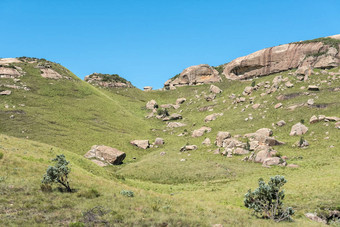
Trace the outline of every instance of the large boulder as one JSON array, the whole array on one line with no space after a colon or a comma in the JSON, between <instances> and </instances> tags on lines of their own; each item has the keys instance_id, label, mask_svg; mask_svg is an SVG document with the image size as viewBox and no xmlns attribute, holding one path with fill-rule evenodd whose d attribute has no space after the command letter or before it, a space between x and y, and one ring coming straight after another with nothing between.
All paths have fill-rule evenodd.
<instances>
[{"instance_id":1,"label":"large boulder","mask_svg":"<svg viewBox=\"0 0 340 227\"><path fill-rule=\"evenodd\" d=\"M180 150L181 152L186 151L195 150L199 148L195 145L185 145L187 146L183 146Z\"/></svg>"},{"instance_id":2,"label":"large boulder","mask_svg":"<svg viewBox=\"0 0 340 227\"><path fill-rule=\"evenodd\" d=\"M147 102L146 107L147 109L152 110L158 107L157 102L155 100L151 100Z\"/></svg>"},{"instance_id":3,"label":"large boulder","mask_svg":"<svg viewBox=\"0 0 340 227\"><path fill-rule=\"evenodd\" d=\"M62 77L59 73L50 68L44 68L40 69L41 71L41 76L45 78L52 79L61 79Z\"/></svg>"},{"instance_id":4,"label":"large boulder","mask_svg":"<svg viewBox=\"0 0 340 227\"><path fill-rule=\"evenodd\" d=\"M228 132L223 131L219 131L217 135L215 143L218 147L222 147L223 146L223 142L226 138L227 139L231 137L231 134Z\"/></svg>"},{"instance_id":5,"label":"large boulder","mask_svg":"<svg viewBox=\"0 0 340 227\"><path fill-rule=\"evenodd\" d=\"M186 98L178 98L176 101L176 105L178 105L183 104L186 100Z\"/></svg>"},{"instance_id":6,"label":"large boulder","mask_svg":"<svg viewBox=\"0 0 340 227\"><path fill-rule=\"evenodd\" d=\"M117 165L122 163L126 156L127 155L123 152L118 150L118 149L107 146L101 145L95 145L91 147L91 149L84 156L84 157L92 160L97 164L101 166L104 166L108 164Z\"/></svg>"},{"instance_id":7,"label":"large boulder","mask_svg":"<svg viewBox=\"0 0 340 227\"><path fill-rule=\"evenodd\" d=\"M308 131L308 127L307 127L301 123L300 122L292 126L290 134L290 136L298 135L302 135L306 133Z\"/></svg>"},{"instance_id":8,"label":"large boulder","mask_svg":"<svg viewBox=\"0 0 340 227\"><path fill-rule=\"evenodd\" d=\"M192 136L193 137L199 137L204 135L204 133L209 132L212 130L210 127L206 127L204 126L198 129L193 131Z\"/></svg>"},{"instance_id":9,"label":"large boulder","mask_svg":"<svg viewBox=\"0 0 340 227\"><path fill-rule=\"evenodd\" d=\"M186 124L178 122L169 122L167 125L167 127L172 128L182 127L186 126Z\"/></svg>"},{"instance_id":10,"label":"large boulder","mask_svg":"<svg viewBox=\"0 0 340 227\"><path fill-rule=\"evenodd\" d=\"M179 86L194 85L204 84L209 83L219 82L222 80L221 79L217 70L210 66L206 64L200 64L202 65L197 65L189 67L185 69L184 69L182 73L176 77L167 81L164 85L165 89L170 89L173 87Z\"/></svg>"},{"instance_id":11,"label":"large boulder","mask_svg":"<svg viewBox=\"0 0 340 227\"><path fill-rule=\"evenodd\" d=\"M131 144L138 147L139 148L145 149L149 148L150 144L149 145L149 140L132 140L134 141L130 141L130 145Z\"/></svg>"},{"instance_id":12,"label":"large boulder","mask_svg":"<svg viewBox=\"0 0 340 227\"><path fill-rule=\"evenodd\" d=\"M237 80L247 79L254 77L263 76L300 67L302 72L303 66L311 68L326 68L335 67L340 65L340 57L338 49L332 47L319 39L317 40L311 40L307 42L299 42L282 45L264 49L243 57L240 57L232 61L225 65L223 73L228 79ZM334 36L329 38L335 38Z\"/></svg>"}]
</instances>

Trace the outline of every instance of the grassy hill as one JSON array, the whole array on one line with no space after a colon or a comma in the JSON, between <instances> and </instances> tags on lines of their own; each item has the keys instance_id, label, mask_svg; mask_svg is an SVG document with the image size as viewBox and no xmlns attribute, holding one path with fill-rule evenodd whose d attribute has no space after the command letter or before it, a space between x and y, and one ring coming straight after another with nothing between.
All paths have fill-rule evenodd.
<instances>
[{"instance_id":1,"label":"grassy hill","mask_svg":"<svg viewBox=\"0 0 340 227\"><path fill-rule=\"evenodd\" d=\"M312 115L340 116L339 91L333 90L340 87L339 75L333 81L331 74L340 70L335 68L323 74L318 70L313 70L320 75L312 75L307 82L299 81L290 71L255 79L255 85L263 82L269 84L279 74L293 83L294 88L286 88L283 81L276 93L260 96L266 90L262 87L251 94L255 102L262 105L257 109L253 109L248 95L245 102L234 104L234 99L230 98L231 94L241 95L245 87L251 85L252 81L225 81L215 84L224 91L208 103L203 96L209 93L209 85L180 87L175 90L143 92L135 88L123 88L109 89L92 86L82 81L59 64L49 63L52 68L65 78L59 80L42 78L38 63L13 63L27 73L19 79L31 90L11 89L12 95L1 96L0 115L0 151L5 155L0 161L0 185L1 189L0 216L0 225L25 225L29 226L58 225L68 225L75 222L91 225L131 226L135 225L174 226L210 226L217 223L226 226L288 226L319 226L304 217L304 213L313 212L323 207L339 210L340 198L340 153L339 130L334 127L334 122L320 122L309 125L309 120ZM253 132L262 127L272 128L276 138L286 144L274 148L282 155L288 157L287 164L298 164L299 168L277 167L263 168L261 164L241 161L244 156L235 155L231 158L214 154L217 147L213 145L207 147L201 144L206 137L214 142L218 131L228 131L234 136ZM261 177L267 181L269 176L284 175L289 182L285 185L286 195L285 203L296 210L293 223L277 223L267 220L256 219L243 204L243 197L249 188L257 188L257 180ZM53 157L62 152L71 163L71 184L77 191L73 193L62 193L55 189L52 193L43 193L40 189L41 178ZM187 99L177 110L169 109L170 114L180 113L186 126L170 129L162 120L144 117L151 111L144 108L147 101L154 99L159 104L175 104L176 99L183 97ZM94 144L104 144L126 152L127 156L122 165L102 168L82 157ZM303 120L309 129L304 137L311 145L305 149L291 146L300 140L300 136L289 136L291 126ZM166 140L163 146L142 150L130 145L129 141L135 139L148 139L152 142L157 136ZM192 131L203 126L211 127L212 131L199 138L191 138ZM199 149L189 152L180 152L180 148L187 144L195 144ZM214 121L204 123L204 118L211 113L224 113ZM300 106L293 110L286 109L291 105L306 103L308 99L314 99L314 104ZM93 222L89 221L90 214L99 208L103 211ZM124 189L135 191L135 197L131 198L119 194ZM306 91L309 84L318 84L321 91ZM280 128L273 124L283 119L287 124ZM198 111L202 106L211 106L212 111ZM12 79L1 79L1 84L12 84ZM283 103L283 108L275 109L274 105L279 102ZM275 98L285 94L286 100L280 101ZM94 191L98 191L100 196L96 198ZM253 119L246 121L250 113ZM182 133L188 133L183 136L177 136Z\"/></svg>"}]
</instances>

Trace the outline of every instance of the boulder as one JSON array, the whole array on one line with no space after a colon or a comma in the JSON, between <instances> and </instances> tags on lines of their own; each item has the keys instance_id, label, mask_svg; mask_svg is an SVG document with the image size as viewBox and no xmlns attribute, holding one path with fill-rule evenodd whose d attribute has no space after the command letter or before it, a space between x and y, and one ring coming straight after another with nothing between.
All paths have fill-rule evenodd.
<instances>
[{"instance_id":1,"label":"boulder","mask_svg":"<svg viewBox=\"0 0 340 227\"><path fill-rule=\"evenodd\" d=\"M295 85L293 84L289 81L285 83L285 85L287 88L291 88Z\"/></svg>"},{"instance_id":2,"label":"boulder","mask_svg":"<svg viewBox=\"0 0 340 227\"><path fill-rule=\"evenodd\" d=\"M171 114L169 118L171 120L175 120L182 119L182 115L175 113L173 114Z\"/></svg>"},{"instance_id":3,"label":"boulder","mask_svg":"<svg viewBox=\"0 0 340 227\"><path fill-rule=\"evenodd\" d=\"M205 97L206 101L211 101L215 99L216 98L216 94L212 93L214 94L211 94Z\"/></svg>"},{"instance_id":4,"label":"boulder","mask_svg":"<svg viewBox=\"0 0 340 227\"><path fill-rule=\"evenodd\" d=\"M145 86L143 89L145 90L143 91L152 91L153 87L149 86Z\"/></svg>"},{"instance_id":5,"label":"boulder","mask_svg":"<svg viewBox=\"0 0 340 227\"><path fill-rule=\"evenodd\" d=\"M328 121L340 121L340 118L338 117L333 117L335 116L331 117L326 117L324 118Z\"/></svg>"},{"instance_id":6,"label":"boulder","mask_svg":"<svg viewBox=\"0 0 340 227\"><path fill-rule=\"evenodd\" d=\"M307 105L313 105L314 103L314 99L308 99L307 101Z\"/></svg>"},{"instance_id":7,"label":"boulder","mask_svg":"<svg viewBox=\"0 0 340 227\"><path fill-rule=\"evenodd\" d=\"M319 121L318 116L317 118L314 114L310 119L310 121L309 119L310 124L317 123Z\"/></svg>"},{"instance_id":8,"label":"boulder","mask_svg":"<svg viewBox=\"0 0 340 227\"><path fill-rule=\"evenodd\" d=\"M273 131L271 129L267 128L262 128L260 130L259 128L256 132L256 133L269 137L267 136L272 136L273 135Z\"/></svg>"},{"instance_id":9,"label":"boulder","mask_svg":"<svg viewBox=\"0 0 340 227\"><path fill-rule=\"evenodd\" d=\"M149 140L132 140L134 141L130 141L130 145L131 144L138 147L139 148L146 149L150 147Z\"/></svg>"},{"instance_id":10,"label":"boulder","mask_svg":"<svg viewBox=\"0 0 340 227\"><path fill-rule=\"evenodd\" d=\"M158 108L157 102L155 100L151 100L147 102L146 107L147 109L152 110L156 108Z\"/></svg>"},{"instance_id":11,"label":"boulder","mask_svg":"<svg viewBox=\"0 0 340 227\"><path fill-rule=\"evenodd\" d=\"M282 103L278 103L273 107L276 109L277 109L283 106L283 104Z\"/></svg>"},{"instance_id":12,"label":"boulder","mask_svg":"<svg viewBox=\"0 0 340 227\"><path fill-rule=\"evenodd\" d=\"M155 145L163 145L164 143L164 139L162 138L156 138L154 144Z\"/></svg>"},{"instance_id":13,"label":"boulder","mask_svg":"<svg viewBox=\"0 0 340 227\"><path fill-rule=\"evenodd\" d=\"M245 144L238 140L234 138L228 138L224 140L223 139L222 147L233 149L238 147L241 148L245 147Z\"/></svg>"},{"instance_id":14,"label":"boulder","mask_svg":"<svg viewBox=\"0 0 340 227\"><path fill-rule=\"evenodd\" d=\"M211 132L211 128L207 127L203 126L205 127L202 127L198 129L193 131L192 136L193 137L199 137L204 135L204 133L209 132Z\"/></svg>"},{"instance_id":15,"label":"boulder","mask_svg":"<svg viewBox=\"0 0 340 227\"><path fill-rule=\"evenodd\" d=\"M126 155L124 152L118 150L118 149L107 146L101 145L95 145L91 147L91 149L83 156L86 158L95 160L94 162L99 165L101 166L105 166L107 162L108 163L114 165L116 165L121 164L124 159L125 159Z\"/></svg>"},{"instance_id":16,"label":"boulder","mask_svg":"<svg viewBox=\"0 0 340 227\"><path fill-rule=\"evenodd\" d=\"M171 89L171 87L183 86L190 85L197 85L218 82L222 81L217 70L210 66L206 64L200 64L202 65L197 65L189 67L185 69L184 69L182 73L176 77L165 82L164 85L165 89Z\"/></svg>"},{"instance_id":17,"label":"boulder","mask_svg":"<svg viewBox=\"0 0 340 227\"><path fill-rule=\"evenodd\" d=\"M319 87L315 85L309 85L308 88L308 90L313 91L319 91Z\"/></svg>"},{"instance_id":18,"label":"boulder","mask_svg":"<svg viewBox=\"0 0 340 227\"><path fill-rule=\"evenodd\" d=\"M276 151L271 151L267 149L263 150L262 150L258 152L257 153L255 157L254 162L261 163L262 163L268 158L269 158L273 157L276 153Z\"/></svg>"},{"instance_id":19,"label":"boulder","mask_svg":"<svg viewBox=\"0 0 340 227\"><path fill-rule=\"evenodd\" d=\"M340 129L340 121L339 121L335 123L335 128Z\"/></svg>"},{"instance_id":20,"label":"boulder","mask_svg":"<svg viewBox=\"0 0 340 227\"><path fill-rule=\"evenodd\" d=\"M184 151L195 150L199 148L195 145L185 145L187 146L183 146L180 150L182 152Z\"/></svg>"},{"instance_id":21,"label":"boulder","mask_svg":"<svg viewBox=\"0 0 340 227\"><path fill-rule=\"evenodd\" d=\"M215 94L222 93L222 90L218 87L214 85L211 85L210 88L210 92Z\"/></svg>"},{"instance_id":22,"label":"boulder","mask_svg":"<svg viewBox=\"0 0 340 227\"><path fill-rule=\"evenodd\" d=\"M267 158L263 161L262 165L266 167L268 166L277 165L281 164L281 159L278 157L269 157L271 158Z\"/></svg>"},{"instance_id":23,"label":"boulder","mask_svg":"<svg viewBox=\"0 0 340 227\"><path fill-rule=\"evenodd\" d=\"M182 127L186 126L186 124L178 122L169 122L167 125L167 127L172 128Z\"/></svg>"},{"instance_id":24,"label":"boulder","mask_svg":"<svg viewBox=\"0 0 340 227\"><path fill-rule=\"evenodd\" d=\"M250 86L249 86L245 87L245 88L242 94L245 95L250 95L252 92L254 88Z\"/></svg>"},{"instance_id":25,"label":"boulder","mask_svg":"<svg viewBox=\"0 0 340 227\"><path fill-rule=\"evenodd\" d=\"M240 155L248 154L249 152L250 151L243 148L236 148L233 152L233 154Z\"/></svg>"},{"instance_id":26,"label":"boulder","mask_svg":"<svg viewBox=\"0 0 340 227\"><path fill-rule=\"evenodd\" d=\"M290 136L298 135L302 135L306 133L308 131L308 127L307 127L301 123L300 122L292 126L290 134Z\"/></svg>"},{"instance_id":27,"label":"boulder","mask_svg":"<svg viewBox=\"0 0 340 227\"><path fill-rule=\"evenodd\" d=\"M272 137L267 137L265 140L265 144L269 146L273 146L282 145L286 143L279 141Z\"/></svg>"},{"instance_id":28,"label":"boulder","mask_svg":"<svg viewBox=\"0 0 340 227\"><path fill-rule=\"evenodd\" d=\"M231 137L231 134L228 132L223 131L219 131L217 135L215 143L218 147L222 147L223 146L223 142L226 138L227 139Z\"/></svg>"},{"instance_id":29,"label":"boulder","mask_svg":"<svg viewBox=\"0 0 340 227\"><path fill-rule=\"evenodd\" d=\"M281 120L275 124L280 127L281 127L287 124L286 123L284 120Z\"/></svg>"},{"instance_id":30,"label":"boulder","mask_svg":"<svg viewBox=\"0 0 340 227\"><path fill-rule=\"evenodd\" d=\"M252 106L253 109L257 109L262 105L258 104L255 104L253 105Z\"/></svg>"},{"instance_id":31,"label":"boulder","mask_svg":"<svg viewBox=\"0 0 340 227\"><path fill-rule=\"evenodd\" d=\"M176 105L178 105L183 104L186 100L186 98L178 98L176 101Z\"/></svg>"},{"instance_id":32,"label":"boulder","mask_svg":"<svg viewBox=\"0 0 340 227\"><path fill-rule=\"evenodd\" d=\"M211 144L211 140L208 138L206 138L202 143L203 145L210 146Z\"/></svg>"},{"instance_id":33,"label":"boulder","mask_svg":"<svg viewBox=\"0 0 340 227\"><path fill-rule=\"evenodd\" d=\"M306 213L305 216L309 219L313 221L325 224L327 223L326 221L316 215L317 214L311 213Z\"/></svg>"},{"instance_id":34,"label":"boulder","mask_svg":"<svg viewBox=\"0 0 340 227\"><path fill-rule=\"evenodd\" d=\"M210 115L209 115L205 117L204 121L207 122L212 121L217 119L217 117L222 116L223 116L223 113L215 113Z\"/></svg>"},{"instance_id":35,"label":"boulder","mask_svg":"<svg viewBox=\"0 0 340 227\"><path fill-rule=\"evenodd\" d=\"M6 91L2 91L1 90L0 95L11 95L12 92L9 90L4 90Z\"/></svg>"}]
</instances>

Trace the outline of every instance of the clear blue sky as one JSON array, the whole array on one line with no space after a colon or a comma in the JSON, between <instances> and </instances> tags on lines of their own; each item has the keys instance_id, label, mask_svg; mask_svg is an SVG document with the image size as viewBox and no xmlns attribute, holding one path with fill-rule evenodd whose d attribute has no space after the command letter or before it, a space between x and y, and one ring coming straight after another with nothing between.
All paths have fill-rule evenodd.
<instances>
[{"instance_id":1,"label":"clear blue sky","mask_svg":"<svg viewBox=\"0 0 340 227\"><path fill-rule=\"evenodd\" d=\"M0 32L0 57L12 57L27 56L43 58L62 64L81 78L94 72L118 74L129 80L139 88L149 85L160 89L166 80L190 66L203 63L215 66L264 48L290 42L332 35L340 33L340 0L284 0L259 1L251 0L245 1L212 0L208 1L196 0L126 0L116 1L58 0L52 1L40 0L0 0L1 27Z\"/></svg>"}]
</instances>

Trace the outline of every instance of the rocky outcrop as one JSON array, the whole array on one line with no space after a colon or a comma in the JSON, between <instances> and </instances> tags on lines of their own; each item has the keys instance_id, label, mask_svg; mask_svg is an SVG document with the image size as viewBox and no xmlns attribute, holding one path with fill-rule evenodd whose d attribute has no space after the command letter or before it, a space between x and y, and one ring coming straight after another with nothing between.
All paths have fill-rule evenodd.
<instances>
[{"instance_id":1,"label":"rocky outcrop","mask_svg":"<svg viewBox=\"0 0 340 227\"><path fill-rule=\"evenodd\" d=\"M306 69L315 68L332 68L340 65L340 58L339 51L340 42L336 41L340 35L331 37L293 43L267 48L248 55L243 57L238 58L225 65L223 73L228 79L239 80L268 75L271 74L296 68L305 69L300 71L306 71ZM335 39L334 44L330 44L329 39Z\"/></svg>"},{"instance_id":2,"label":"rocky outcrop","mask_svg":"<svg viewBox=\"0 0 340 227\"><path fill-rule=\"evenodd\" d=\"M41 76L45 78L52 79L60 79L63 77L60 74L53 70L49 68L45 68L41 69Z\"/></svg>"},{"instance_id":3,"label":"rocky outcrop","mask_svg":"<svg viewBox=\"0 0 340 227\"><path fill-rule=\"evenodd\" d=\"M130 88L134 87L130 82L116 74L109 74L93 73L93 74L86 76L85 76L84 80L90 84L102 87L111 88Z\"/></svg>"},{"instance_id":4,"label":"rocky outcrop","mask_svg":"<svg viewBox=\"0 0 340 227\"><path fill-rule=\"evenodd\" d=\"M102 145L95 145L91 147L91 149L83 156L88 159L89 159L98 165L103 166L105 166L109 164L116 165L121 164L127 155L123 152L111 147Z\"/></svg>"},{"instance_id":5,"label":"rocky outcrop","mask_svg":"<svg viewBox=\"0 0 340 227\"><path fill-rule=\"evenodd\" d=\"M3 66L0 65L0 78L17 78L21 76L17 69L13 67Z\"/></svg>"},{"instance_id":6,"label":"rocky outcrop","mask_svg":"<svg viewBox=\"0 0 340 227\"><path fill-rule=\"evenodd\" d=\"M218 71L212 67L206 64L200 64L202 65L197 65L189 67L183 70L183 72L174 78L170 79L171 80L166 81L164 85L165 89L173 89L176 87L180 86L193 85L197 85L210 83L219 82L221 81L221 77L219 75Z\"/></svg>"}]
</instances>

